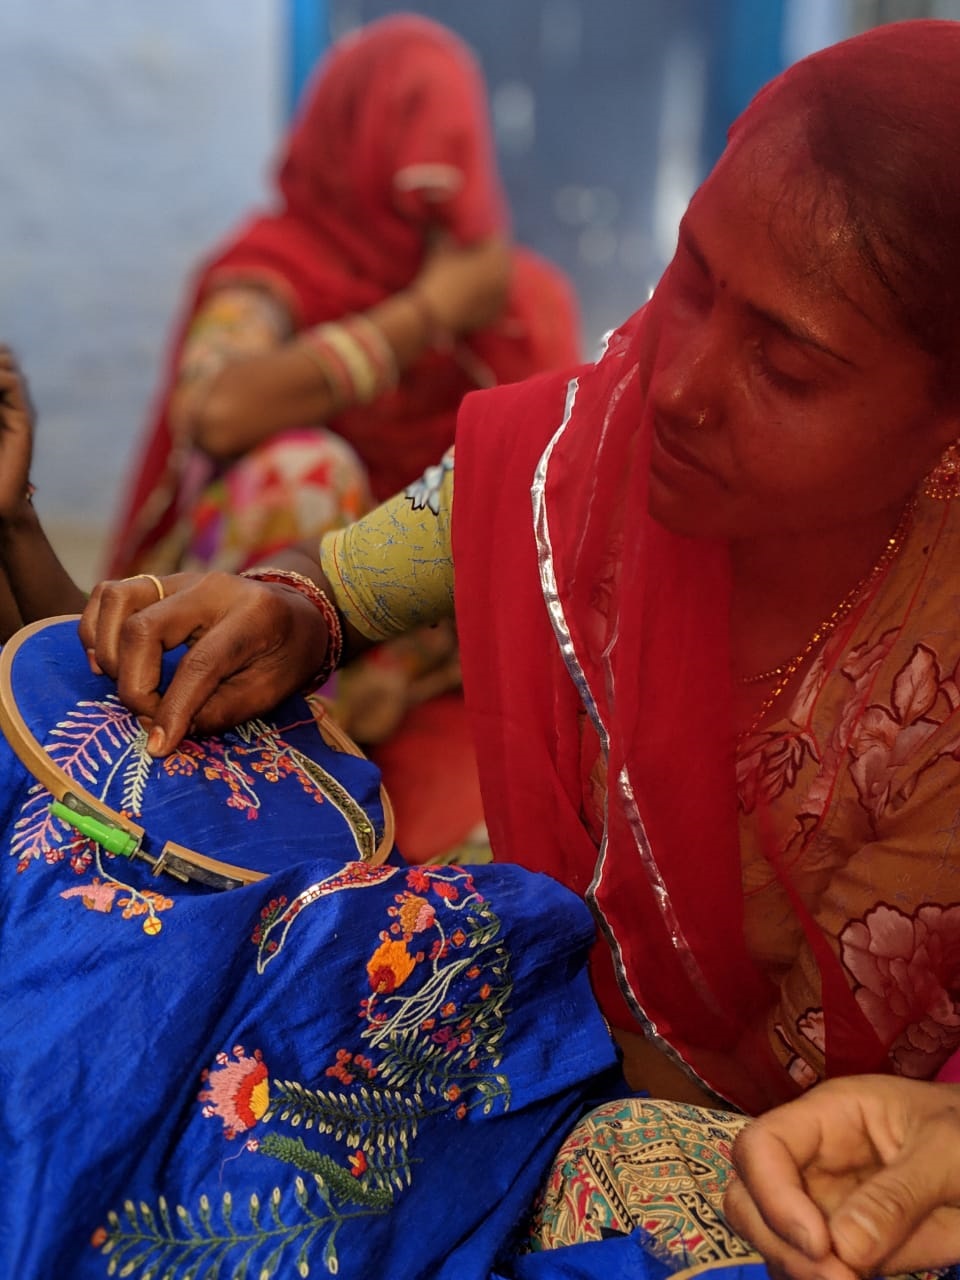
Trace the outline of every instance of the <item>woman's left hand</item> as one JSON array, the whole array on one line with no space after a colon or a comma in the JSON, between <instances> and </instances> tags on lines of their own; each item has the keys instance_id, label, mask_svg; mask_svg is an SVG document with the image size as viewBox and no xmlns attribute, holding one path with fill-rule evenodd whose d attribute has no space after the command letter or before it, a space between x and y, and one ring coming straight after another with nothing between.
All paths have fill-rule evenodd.
<instances>
[{"instance_id":1,"label":"woman's left hand","mask_svg":"<svg viewBox=\"0 0 960 1280\"><path fill-rule=\"evenodd\" d=\"M0 521L8 520L20 511L27 497L32 452L34 417L25 379L11 350L6 345L0 345Z\"/></svg>"},{"instance_id":2,"label":"woman's left hand","mask_svg":"<svg viewBox=\"0 0 960 1280\"><path fill-rule=\"evenodd\" d=\"M155 757L170 754L189 731L216 733L262 713L307 684L323 663L329 638L323 616L311 601L291 587L220 573L181 573L161 579L163 592L158 601L156 583L147 576L104 582L94 589L80 622L80 638L93 668L114 678L121 702L151 725L146 749ZM164 693L159 691L163 653L184 643L189 646Z\"/></svg>"}]
</instances>

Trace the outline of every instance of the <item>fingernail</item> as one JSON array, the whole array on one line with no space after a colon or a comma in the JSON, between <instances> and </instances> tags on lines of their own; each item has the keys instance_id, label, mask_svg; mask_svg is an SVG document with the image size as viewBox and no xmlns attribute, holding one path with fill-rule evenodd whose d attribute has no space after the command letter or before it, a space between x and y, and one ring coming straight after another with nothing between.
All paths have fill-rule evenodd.
<instances>
[{"instance_id":1,"label":"fingernail","mask_svg":"<svg viewBox=\"0 0 960 1280\"><path fill-rule=\"evenodd\" d=\"M836 1252L847 1265L855 1269L875 1256L881 1235L876 1222L858 1209L854 1208L845 1211L831 1222L831 1234Z\"/></svg>"},{"instance_id":2,"label":"fingernail","mask_svg":"<svg viewBox=\"0 0 960 1280\"><path fill-rule=\"evenodd\" d=\"M96 659L94 650L88 649L86 654L90 668L93 674L98 675L103 675L104 673Z\"/></svg>"},{"instance_id":3,"label":"fingernail","mask_svg":"<svg viewBox=\"0 0 960 1280\"><path fill-rule=\"evenodd\" d=\"M166 739L163 731L160 727L156 726L150 730L147 740L146 749L149 754L156 757L162 755L164 751Z\"/></svg>"},{"instance_id":4,"label":"fingernail","mask_svg":"<svg viewBox=\"0 0 960 1280\"><path fill-rule=\"evenodd\" d=\"M788 1238L793 1245L807 1256L811 1258L815 1257L811 1238L806 1228L800 1224L795 1223L791 1225L787 1233Z\"/></svg>"}]
</instances>

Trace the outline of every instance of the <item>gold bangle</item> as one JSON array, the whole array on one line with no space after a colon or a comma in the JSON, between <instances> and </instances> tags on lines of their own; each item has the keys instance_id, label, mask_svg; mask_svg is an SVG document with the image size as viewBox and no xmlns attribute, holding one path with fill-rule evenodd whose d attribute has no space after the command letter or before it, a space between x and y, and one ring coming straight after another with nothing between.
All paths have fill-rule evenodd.
<instances>
[{"instance_id":1,"label":"gold bangle","mask_svg":"<svg viewBox=\"0 0 960 1280\"><path fill-rule=\"evenodd\" d=\"M383 390L394 389L399 379L399 371L396 356L392 346L379 326L366 315L358 313L353 315L348 323L360 332L360 341L366 340L372 348L382 370L382 386L378 389Z\"/></svg>"},{"instance_id":2,"label":"gold bangle","mask_svg":"<svg viewBox=\"0 0 960 1280\"><path fill-rule=\"evenodd\" d=\"M318 340L326 343L343 362L353 386L356 401L362 405L368 404L376 398L379 388L379 382L375 365L358 340L341 324L322 325L316 332Z\"/></svg>"}]
</instances>

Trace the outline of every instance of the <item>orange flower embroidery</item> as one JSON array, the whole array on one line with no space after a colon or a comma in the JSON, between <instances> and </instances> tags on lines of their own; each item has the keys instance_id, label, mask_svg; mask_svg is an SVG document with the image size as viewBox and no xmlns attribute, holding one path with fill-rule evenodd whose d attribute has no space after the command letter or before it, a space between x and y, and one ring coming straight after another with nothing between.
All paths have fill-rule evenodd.
<instances>
[{"instance_id":1,"label":"orange flower embroidery","mask_svg":"<svg viewBox=\"0 0 960 1280\"><path fill-rule=\"evenodd\" d=\"M389 993L397 989L411 975L416 963L403 942L388 939L379 946L367 964L367 973L372 989L378 992Z\"/></svg>"},{"instance_id":2,"label":"orange flower embroidery","mask_svg":"<svg viewBox=\"0 0 960 1280\"><path fill-rule=\"evenodd\" d=\"M422 932L431 926L436 916L435 910L426 899L408 894L402 902L399 909L400 924L405 934L410 934Z\"/></svg>"}]
</instances>

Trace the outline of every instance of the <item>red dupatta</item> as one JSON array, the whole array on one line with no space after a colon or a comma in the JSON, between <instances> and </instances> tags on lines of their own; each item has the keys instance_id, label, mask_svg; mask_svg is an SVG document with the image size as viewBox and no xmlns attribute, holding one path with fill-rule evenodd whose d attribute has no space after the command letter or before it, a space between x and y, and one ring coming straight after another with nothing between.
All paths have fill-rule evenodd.
<instances>
[{"instance_id":1,"label":"red dupatta","mask_svg":"<svg viewBox=\"0 0 960 1280\"><path fill-rule=\"evenodd\" d=\"M777 994L749 955L744 941L729 650L729 567L726 546L674 536L647 515L647 466L650 426L641 385L655 350L655 300L612 336L602 360L568 380L557 375L467 399L459 418L454 525L458 626L467 703L473 718L488 826L496 856L548 873L587 898L602 933L592 964L595 992L612 1025L652 1035L718 1095L754 1112L798 1090L771 1051L765 1017ZM820 965L830 1074L881 1069L886 1056L856 1005L838 961L783 872L782 877ZM584 728L595 731L604 765L604 836L598 849L584 824Z\"/></svg>"},{"instance_id":2,"label":"red dupatta","mask_svg":"<svg viewBox=\"0 0 960 1280\"><path fill-rule=\"evenodd\" d=\"M179 473L167 411L185 333L200 303L216 284L247 279L267 283L287 304L298 329L366 309L411 282L421 264L428 230L441 230L463 246L508 230L507 209L495 166L482 75L467 48L446 29L423 18L401 15L375 22L336 46L319 70L290 133L277 176L281 210L246 222L200 270L169 354L162 387L113 540L109 572L116 575L136 569L176 520ZM388 497L434 462L452 442L457 407L464 393L480 384L512 381L577 359L576 308L567 282L558 270L528 251L516 250L509 306L496 324L446 353L430 352L404 375L398 388L371 406L342 413L332 425L356 448L368 470L376 497Z\"/></svg>"},{"instance_id":3,"label":"red dupatta","mask_svg":"<svg viewBox=\"0 0 960 1280\"><path fill-rule=\"evenodd\" d=\"M672 536L647 513L648 453L652 427L644 393L657 360L657 295L612 337L602 358L570 380L558 376L468 399L458 427L454 540L458 622L465 691L475 724L482 789L495 854L557 877L589 900L603 937L595 956L593 985L612 1024L658 1036L708 1087L751 1111L794 1095L798 1088L772 1050L770 1018L778 993L749 955L744 938L729 651L729 567L726 546ZM885 27L810 57L763 90L732 131L754 124L786 85L781 109L796 113L826 87L868 77L877 102L892 92L901 108L899 142L909 145L910 130L928 127L922 103L935 100L955 52L957 23L919 22ZM772 869L787 893L819 970L827 1075L891 1069L887 1051L858 1005L832 939L819 927L775 850L767 814L759 813L759 828ZM605 771L591 780L602 794L603 830L599 848L586 829L585 743L593 732Z\"/></svg>"}]
</instances>

